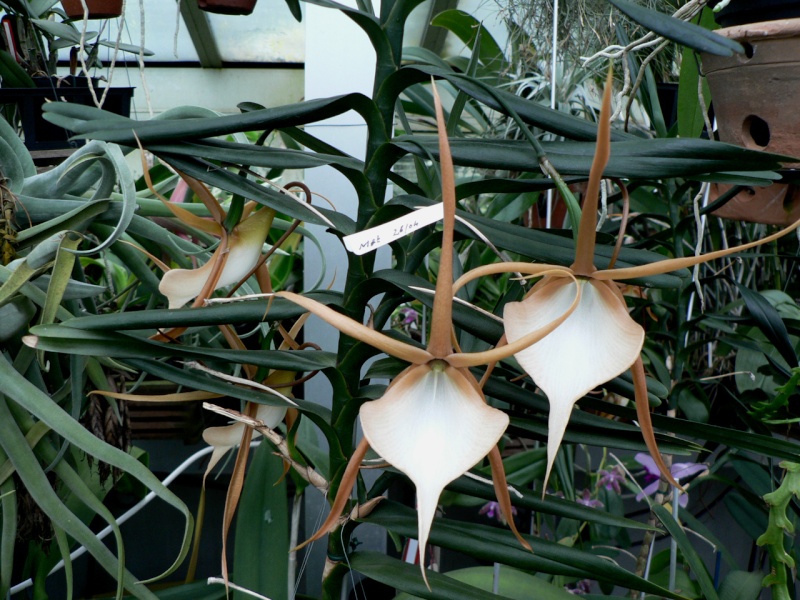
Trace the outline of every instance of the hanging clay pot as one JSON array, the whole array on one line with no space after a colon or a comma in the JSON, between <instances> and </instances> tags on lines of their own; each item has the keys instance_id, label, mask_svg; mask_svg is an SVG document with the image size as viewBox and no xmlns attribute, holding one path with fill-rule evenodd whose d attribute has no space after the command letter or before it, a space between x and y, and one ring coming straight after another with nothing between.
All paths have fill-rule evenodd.
<instances>
[{"instance_id":1,"label":"hanging clay pot","mask_svg":"<svg viewBox=\"0 0 800 600\"><path fill-rule=\"evenodd\" d=\"M231 15L248 15L252 13L256 4L257 0L198 0L198 5L201 10L213 13Z\"/></svg>"},{"instance_id":2,"label":"hanging clay pot","mask_svg":"<svg viewBox=\"0 0 800 600\"><path fill-rule=\"evenodd\" d=\"M800 97L800 18L753 23L720 29L716 33L740 42L745 47L745 53L726 57L702 55L703 71L709 83L721 141L753 149L800 157L800 119L794 99ZM794 184L775 184L765 187L754 187L740 193L714 214L726 218L780 225L788 224L800 218L800 189ZM711 187L713 199L731 187L716 184ZM791 169L800 169L800 162L783 165Z\"/></svg>"},{"instance_id":3,"label":"hanging clay pot","mask_svg":"<svg viewBox=\"0 0 800 600\"><path fill-rule=\"evenodd\" d=\"M106 19L119 17L122 13L122 0L86 0L89 19ZM83 19L84 15L84 10L81 0L62 0L62 6L65 12L70 19Z\"/></svg>"}]
</instances>

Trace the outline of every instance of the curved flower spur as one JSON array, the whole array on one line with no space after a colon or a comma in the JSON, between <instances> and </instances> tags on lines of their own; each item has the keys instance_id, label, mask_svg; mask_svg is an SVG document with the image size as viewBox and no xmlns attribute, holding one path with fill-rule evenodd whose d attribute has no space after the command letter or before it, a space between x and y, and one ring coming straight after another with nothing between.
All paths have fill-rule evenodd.
<instances>
[{"instance_id":1,"label":"curved flower spur","mask_svg":"<svg viewBox=\"0 0 800 600\"><path fill-rule=\"evenodd\" d=\"M370 445L384 460L408 476L416 486L420 556L425 556L425 548L440 495L446 485L463 474L488 455L498 502L513 532L527 549L531 547L517 531L513 521L509 492L497 443L507 428L509 418L505 413L488 405L479 384L468 368L504 359L536 342L557 328L578 306L581 291L576 287L572 301L567 303L562 312L507 346L477 353L454 352L451 336L452 327L453 245L456 200L453 167L440 99L434 88L440 150L444 214L442 250L436 285L428 348L424 349L402 342L367 327L311 299L289 292L278 292L274 294L296 303L324 320L344 333L411 364L393 380L382 398L362 404L360 415L364 437L351 458L344 474L327 520L306 543L319 539L335 527L347 503L362 461ZM421 563L422 575L427 584L424 563Z\"/></svg>"},{"instance_id":2,"label":"curved flower spur","mask_svg":"<svg viewBox=\"0 0 800 600\"><path fill-rule=\"evenodd\" d=\"M611 74L609 70L602 103L595 156L591 168L578 230L574 262L569 268L553 265L511 262L479 267L463 275L455 284L456 290L468 282L482 276L512 272L542 277L521 302L510 302L505 307L503 316L507 341L513 344L566 310L579 297L578 306L556 330L541 341L516 353L515 358L547 396L550 404L547 448L548 460L545 478L545 488L575 403L589 391L631 368L638 421L647 447L661 473L668 482L680 489L658 451L650 416L644 367L640 355L645 339L644 329L632 319L617 281L668 273L739 252L780 238L799 227L799 221L763 239L736 247L691 257L669 259L635 267L599 270L594 265L595 240L600 182L610 154Z\"/></svg>"}]
</instances>

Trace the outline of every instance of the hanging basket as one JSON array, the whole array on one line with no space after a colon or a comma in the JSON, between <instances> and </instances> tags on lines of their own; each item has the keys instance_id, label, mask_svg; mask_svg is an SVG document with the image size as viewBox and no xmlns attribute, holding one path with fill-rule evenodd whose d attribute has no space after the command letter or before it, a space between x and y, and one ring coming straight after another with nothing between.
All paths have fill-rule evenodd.
<instances>
[{"instance_id":1,"label":"hanging basket","mask_svg":"<svg viewBox=\"0 0 800 600\"><path fill-rule=\"evenodd\" d=\"M796 103L789 100L800 97L800 18L754 23L717 30L716 33L740 42L745 47L745 53L726 57L703 55L703 69L709 84L721 141L747 148L800 157L800 123ZM720 217L786 226L800 217L800 192L795 185L778 183L765 187L753 187L739 194L714 213ZM716 198L731 186L713 185L711 196ZM784 165L791 169L800 169L800 163Z\"/></svg>"},{"instance_id":2,"label":"hanging basket","mask_svg":"<svg viewBox=\"0 0 800 600\"><path fill-rule=\"evenodd\" d=\"M248 15L252 13L255 7L257 0L198 0L198 5L201 10L213 13L231 15Z\"/></svg>"},{"instance_id":3,"label":"hanging basket","mask_svg":"<svg viewBox=\"0 0 800 600\"><path fill-rule=\"evenodd\" d=\"M122 13L122 0L86 0L88 12L88 19L106 19L119 17ZM65 12L70 19L83 19L84 15L84 10L81 0L62 0L62 6Z\"/></svg>"}]
</instances>

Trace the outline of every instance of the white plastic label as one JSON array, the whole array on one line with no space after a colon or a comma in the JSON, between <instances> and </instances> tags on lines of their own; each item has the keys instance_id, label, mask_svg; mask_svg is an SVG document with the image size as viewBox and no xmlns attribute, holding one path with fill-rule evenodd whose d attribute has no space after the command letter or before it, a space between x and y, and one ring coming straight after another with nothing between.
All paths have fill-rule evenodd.
<instances>
[{"instance_id":1,"label":"white plastic label","mask_svg":"<svg viewBox=\"0 0 800 600\"><path fill-rule=\"evenodd\" d=\"M347 250L357 255L361 255L390 243L423 227L443 219L443 204L440 202L433 205L418 209L404 216L375 227L343 237Z\"/></svg>"}]
</instances>

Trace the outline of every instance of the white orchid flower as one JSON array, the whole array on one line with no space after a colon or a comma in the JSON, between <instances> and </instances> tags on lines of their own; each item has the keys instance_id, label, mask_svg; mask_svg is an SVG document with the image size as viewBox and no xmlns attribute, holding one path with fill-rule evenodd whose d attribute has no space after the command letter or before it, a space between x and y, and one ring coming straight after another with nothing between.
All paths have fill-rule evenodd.
<instances>
[{"instance_id":1,"label":"white orchid flower","mask_svg":"<svg viewBox=\"0 0 800 600\"><path fill-rule=\"evenodd\" d=\"M596 152L591 168L579 225L574 263L568 268L562 266L522 263L495 264L477 268L461 277L455 284L456 290L476 277L506 272L519 272L543 277L521 302L509 302L504 309L505 334L509 343L515 343L565 311L578 295L578 306L555 331L541 341L515 353L516 360L548 397L550 408L548 427L546 485L574 405L586 393L628 370L632 371L638 420L647 446L661 474L673 485L679 487L658 451L650 417L644 368L640 355L645 337L644 329L630 316L623 296L616 281L667 273L722 257L778 239L798 227L799 221L772 235L751 243L698 256L670 259L634 267L597 270L593 263L594 257L599 187L610 152L611 75L609 71L599 122Z\"/></svg>"},{"instance_id":2,"label":"white orchid flower","mask_svg":"<svg viewBox=\"0 0 800 600\"><path fill-rule=\"evenodd\" d=\"M240 445L244 433L248 426L241 422L234 422L229 425L205 428L202 435L203 440L213 448L204 476L204 480L219 461L229 450ZM263 423L267 428L273 429L281 422L286 415L287 407L259 404L254 418ZM257 430L253 430L251 438L256 439L261 435Z\"/></svg>"},{"instance_id":3,"label":"white orchid flower","mask_svg":"<svg viewBox=\"0 0 800 600\"><path fill-rule=\"evenodd\" d=\"M210 259L201 267L194 269L172 269L165 273L159 285L159 291L168 298L170 308L180 308L194 298L209 294L218 289L238 282L247 276L255 267L261 257L262 248L272 225L275 212L270 209L263 208L251 213L244 219L226 236L221 225L213 230L221 237L221 242ZM205 222L217 225L213 220Z\"/></svg>"},{"instance_id":4,"label":"white orchid flower","mask_svg":"<svg viewBox=\"0 0 800 600\"><path fill-rule=\"evenodd\" d=\"M325 320L345 334L360 340L382 351L412 364L394 379L382 398L361 405L360 414L364 438L354 453L343 476L328 519L307 543L321 537L335 526L347 502L362 459L370 446L386 461L407 475L416 487L420 557L424 555L436 507L444 487L488 455L492 468L494 485L499 503L511 528L525 547L531 547L518 533L514 524L507 484L497 444L510 422L505 413L488 405L479 384L467 368L500 360L522 350L557 328L578 305L579 290L559 315L505 347L478 353L455 352L451 341L452 319L452 300L453 236L456 204L453 166L439 96L435 94L440 150L444 213L443 242L431 321L431 330L427 350L404 343L365 326L309 298L286 292L275 294L292 301ZM426 582L424 562L420 564Z\"/></svg>"}]
</instances>

